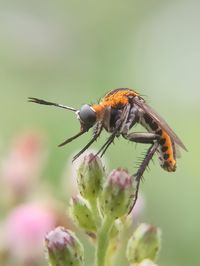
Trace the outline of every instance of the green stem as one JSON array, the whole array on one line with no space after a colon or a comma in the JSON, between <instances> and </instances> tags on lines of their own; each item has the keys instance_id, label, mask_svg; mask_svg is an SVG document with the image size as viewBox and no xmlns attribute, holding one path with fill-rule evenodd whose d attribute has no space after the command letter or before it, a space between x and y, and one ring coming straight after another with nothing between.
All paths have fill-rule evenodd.
<instances>
[{"instance_id":1,"label":"green stem","mask_svg":"<svg viewBox=\"0 0 200 266\"><path fill-rule=\"evenodd\" d=\"M111 229L114 222L113 218L106 216L103 221L101 228L98 230L97 235L97 242L95 258L95 266L105 266L106 257L106 253L108 248L109 240L109 234Z\"/></svg>"}]
</instances>

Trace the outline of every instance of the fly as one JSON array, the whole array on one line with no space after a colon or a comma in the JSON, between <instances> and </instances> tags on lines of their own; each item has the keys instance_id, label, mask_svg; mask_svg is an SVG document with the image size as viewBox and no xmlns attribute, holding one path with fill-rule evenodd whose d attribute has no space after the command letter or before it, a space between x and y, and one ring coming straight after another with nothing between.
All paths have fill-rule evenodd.
<instances>
[{"instance_id":1,"label":"fly","mask_svg":"<svg viewBox=\"0 0 200 266\"><path fill-rule=\"evenodd\" d=\"M80 109L77 109L63 105L35 98L30 97L29 101L39 104L60 107L75 112L76 115L80 123L80 130L77 134L66 140L59 145L60 147L65 145L82 135L93 128L93 136L89 142L81 149L79 153L72 159L75 160L96 141L104 128L111 135L100 149L97 154L103 155L115 138L121 136L130 141L138 143L151 144L135 176L139 180L142 176L154 154L157 153L162 168L167 171L172 172L176 171L176 166L177 148L178 146L187 151L186 147L180 139L160 115L155 112L136 91L126 88L120 88L111 91L102 98L98 104L89 105L87 104L83 105ZM146 130L146 132L129 132L137 123L141 124Z\"/></svg>"}]
</instances>

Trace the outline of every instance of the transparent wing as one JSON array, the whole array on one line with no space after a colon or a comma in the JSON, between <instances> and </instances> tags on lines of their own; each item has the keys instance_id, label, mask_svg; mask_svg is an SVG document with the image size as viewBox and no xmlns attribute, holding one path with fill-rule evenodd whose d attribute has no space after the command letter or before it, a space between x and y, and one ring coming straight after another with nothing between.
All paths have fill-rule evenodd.
<instances>
[{"instance_id":1,"label":"transparent wing","mask_svg":"<svg viewBox=\"0 0 200 266\"><path fill-rule=\"evenodd\" d=\"M181 158L181 155L180 146L179 146L175 143L176 159L177 158Z\"/></svg>"},{"instance_id":2,"label":"transparent wing","mask_svg":"<svg viewBox=\"0 0 200 266\"><path fill-rule=\"evenodd\" d=\"M173 130L170 127L164 119L151 107L142 99L136 96L137 97L133 97L133 103L134 103L139 106L139 107L156 121L161 128L165 130L168 135L172 138L175 143L186 151L187 151L187 149L183 143Z\"/></svg>"}]
</instances>

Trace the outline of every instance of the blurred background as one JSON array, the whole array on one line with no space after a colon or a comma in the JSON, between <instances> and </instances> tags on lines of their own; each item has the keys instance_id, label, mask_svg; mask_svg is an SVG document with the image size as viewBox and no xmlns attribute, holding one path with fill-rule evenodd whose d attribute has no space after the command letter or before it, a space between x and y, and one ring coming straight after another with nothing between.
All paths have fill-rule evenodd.
<instances>
[{"instance_id":1,"label":"blurred background","mask_svg":"<svg viewBox=\"0 0 200 266\"><path fill-rule=\"evenodd\" d=\"M144 198L144 210L138 222L144 221L161 227L163 234L162 249L158 263L163 266L177 266L200 265L199 247L200 243L200 214L199 209L200 195L199 191L200 183L199 173L200 87L199 71L200 67L200 18L199 14L200 4L199 0L171 0L83 1L65 1L57 0L41 1L33 0L0 1L0 89L1 93L0 116L1 125L0 136L0 230L1 234L0 245L0 258L3 265L47 265L40 256L41 248L38 243L42 242L41 234L59 224L71 226L66 214L67 199L73 194L71 156L77 151L91 138L91 132L61 149L56 146L79 130L79 124L72 112L27 103L27 97L31 96L61 103L78 108L85 103L96 103L109 90L121 87L133 88L140 92L145 98L168 122L185 144L189 152L183 152L175 173L164 172L160 167L156 156L150 166L151 171L146 173L140 188ZM108 171L116 167L122 166L131 172L135 171L135 165L146 146L131 144L120 138L108 151L105 157ZM92 259L90 255L90 244L86 241L86 265L92 265ZM98 149L107 136L105 132L99 141L92 148ZM118 265L127 265L122 251Z\"/></svg>"}]
</instances>

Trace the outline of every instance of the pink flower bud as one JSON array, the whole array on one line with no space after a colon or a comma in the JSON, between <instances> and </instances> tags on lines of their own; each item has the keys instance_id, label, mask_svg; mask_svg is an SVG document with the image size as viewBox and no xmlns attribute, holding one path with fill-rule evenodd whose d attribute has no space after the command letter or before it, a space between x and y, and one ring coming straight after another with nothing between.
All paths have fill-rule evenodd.
<instances>
[{"instance_id":1,"label":"pink flower bud","mask_svg":"<svg viewBox=\"0 0 200 266\"><path fill-rule=\"evenodd\" d=\"M123 216L123 215L128 214L128 212L133 204L136 194L136 185L133 176L129 175L127 171L123 169L119 168L112 171L107 178L105 183L104 184L102 192L100 198L100 204L102 211L104 215L110 216L116 219Z\"/></svg>"},{"instance_id":2,"label":"pink flower bud","mask_svg":"<svg viewBox=\"0 0 200 266\"><path fill-rule=\"evenodd\" d=\"M57 227L57 228L48 233L45 238L45 242L46 246L49 265L67 266L68 265L80 266L84 265L84 251L83 246L79 240L73 232L64 228L65 227Z\"/></svg>"}]
</instances>

